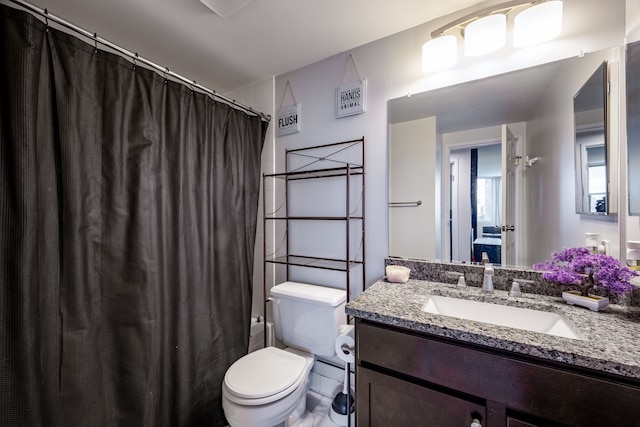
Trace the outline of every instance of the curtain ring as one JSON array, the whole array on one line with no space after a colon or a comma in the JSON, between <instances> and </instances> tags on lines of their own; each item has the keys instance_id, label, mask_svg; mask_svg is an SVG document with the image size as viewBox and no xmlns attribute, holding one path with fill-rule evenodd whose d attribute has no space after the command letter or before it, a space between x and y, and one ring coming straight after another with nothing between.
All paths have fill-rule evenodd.
<instances>
[{"instance_id":1,"label":"curtain ring","mask_svg":"<svg viewBox=\"0 0 640 427\"><path fill-rule=\"evenodd\" d=\"M44 11L44 15L46 28L46 32L50 31L49 30L48 13L48 11L45 7Z\"/></svg>"},{"instance_id":2,"label":"curtain ring","mask_svg":"<svg viewBox=\"0 0 640 427\"><path fill-rule=\"evenodd\" d=\"M196 81L194 80L193 80L190 85L190 87L192 94L194 93L195 89L195 88L197 85Z\"/></svg>"},{"instance_id":3,"label":"curtain ring","mask_svg":"<svg viewBox=\"0 0 640 427\"><path fill-rule=\"evenodd\" d=\"M167 66L163 72L164 78L164 83L167 84L168 82L167 73L171 72L170 71L168 67Z\"/></svg>"},{"instance_id":4,"label":"curtain ring","mask_svg":"<svg viewBox=\"0 0 640 427\"><path fill-rule=\"evenodd\" d=\"M94 33L93 37L94 39L94 47L95 49L94 53L98 54L98 46L97 33Z\"/></svg>"},{"instance_id":5,"label":"curtain ring","mask_svg":"<svg viewBox=\"0 0 640 427\"><path fill-rule=\"evenodd\" d=\"M135 72L137 65L136 58L138 57L138 53L135 53L133 59L132 57L133 61L133 69Z\"/></svg>"}]
</instances>

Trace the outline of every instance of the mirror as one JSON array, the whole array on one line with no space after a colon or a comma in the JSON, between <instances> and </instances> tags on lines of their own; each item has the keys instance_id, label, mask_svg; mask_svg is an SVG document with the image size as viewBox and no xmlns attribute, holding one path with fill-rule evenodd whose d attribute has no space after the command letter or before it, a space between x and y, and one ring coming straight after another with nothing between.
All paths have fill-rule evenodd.
<instances>
[{"instance_id":1,"label":"mirror","mask_svg":"<svg viewBox=\"0 0 640 427\"><path fill-rule=\"evenodd\" d=\"M609 68L619 62L619 47L469 82L388 100L389 136L389 255L406 258L433 259L470 262L479 260L484 251L493 262L511 266L529 266L547 259L550 253L564 246L579 245L591 226L587 221L610 217L596 214L583 218L576 213L574 192L576 183L575 160L574 96L597 68L607 61ZM617 188L615 165L606 164L607 148L588 152L587 165L603 162L611 190ZM501 158L486 169L482 164L483 151L492 145ZM605 203L610 214L617 205L617 192L611 191ZM616 106L617 79L613 85L611 105ZM594 192L594 210L602 209ZM610 120L615 120L619 111L615 109Z\"/></svg>"},{"instance_id":2,"label":"mirror","mask_svg":"<svg viewBox=\"0 0 640 427\"><path fill-rule=\"evenodd\" d=\"M628 191L629 215L639 216L640 213L640 174L640 41L626 45L626 88L627 110L627 147L628 169Z\"/></svg>"},{"instance_id":3,"label":"mirror","mask_svg":"<svg viewBox=\"0 0 640 427\"><path fill-rule=\"evenodd\" d=\"M576 212L581 214L600 215L608 215L607 136L606 126L607 108L607 64L605 60L597 69L574 96L575 163L576 183Z\"/></svg>"}]
</instances>

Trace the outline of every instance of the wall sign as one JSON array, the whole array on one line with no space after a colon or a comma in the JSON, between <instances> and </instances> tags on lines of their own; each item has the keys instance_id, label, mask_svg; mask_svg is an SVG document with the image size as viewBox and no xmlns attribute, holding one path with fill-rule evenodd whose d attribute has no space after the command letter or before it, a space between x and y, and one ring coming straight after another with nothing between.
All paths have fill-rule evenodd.
<instances>
[{"instance_id":1,"label":"wall sign","mask_svg":"<svg viewBox=\"0 0 640 427\"><path fill-rule=\"evenodd\" d=\"M342 85L336 89L336 118L358 114L365 112L366 90L366 79Z\"/></svg>"},{"instance_id":2,"label":"wall sign","mask_svg":"<svg viewBox=\"0 0 640 427\"><path fill-rule=\"evenodd\" d=\"M300 103L299 103L289 105L280 107L277 118L277 135L282 136L300 132L301 117L300 112Z\"/></svg>"}]
</instances>

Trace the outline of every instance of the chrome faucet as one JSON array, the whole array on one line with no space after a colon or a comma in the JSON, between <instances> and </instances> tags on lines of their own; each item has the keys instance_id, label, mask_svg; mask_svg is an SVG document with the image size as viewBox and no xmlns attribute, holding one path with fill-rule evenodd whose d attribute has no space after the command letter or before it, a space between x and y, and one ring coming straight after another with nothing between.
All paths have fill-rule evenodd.
<instances>
[{"instance_id":1,"label":"chrome faucet","mask_svg":"<svg viewBox=\"0 0 640 427\"><path fill-rule=\"evenodd\" d=\"M490 263L489 257L487 252L482 252L481 259L481 264L485 265L489 263Z\"/></svg>"},{"instance_id":2,"label":"chrome faucet","mask_svg":"<svg viewBox=\"0 0 640 427\"><path fill-rule=\"evenodd\" d=\"M493 286L492 277L494 273L494 271L493 267L491 263L486 263L484 269L484 274L482 290L485 293L489 294L493 294L494 290Z\"/></svg>"}]
</instances>

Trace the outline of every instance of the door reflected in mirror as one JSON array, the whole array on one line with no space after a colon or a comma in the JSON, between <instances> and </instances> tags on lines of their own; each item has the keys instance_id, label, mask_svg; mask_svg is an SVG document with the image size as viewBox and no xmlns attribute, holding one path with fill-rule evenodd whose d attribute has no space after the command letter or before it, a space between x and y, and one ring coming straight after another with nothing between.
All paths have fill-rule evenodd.
<instances>
[{"instance_id":1,"label":"door reflected in mirror","mask_svg":"<svg viewBox=\"0 0 640 427\"><path fill-rule=\"evenodd\" d=\"M513 157L512 151L517 151L517 140L509 126L503 125L480 131L486 135L490 132L495 136L481 140L477 140L477 130L468 131L444 135L443 142L444 155L449 157L448 197L442 198L448 206L449 216L449 234L444 245L449 247L443 259L467 262L478 262L487 257L491 263L501 264L515 258L515 245L509 243L513 241L510 235L514 232L511 227L502 226L507 223L513 225L515 221L513 217L515 207L509 209L509 205L517 196L508 192L515 189L516 174L509 170L509 162L502 162L503 157ZM503 237L505 245L509 249L503 249Z\"/></svg>"},{"instance_id":2,"label":"door reflected in mirror","mask_svg":"<svg viewBox=\"0 0 640 427\"><path fill-rule=\"evenodd\" d=\"M576 212L581 214L600 215L607 215L609 211L608 206L607 143L606 119L607 115L607 64L605 60L597 69L574 96L575 161L576 183Z\"/></svg>"}]
</instances>

